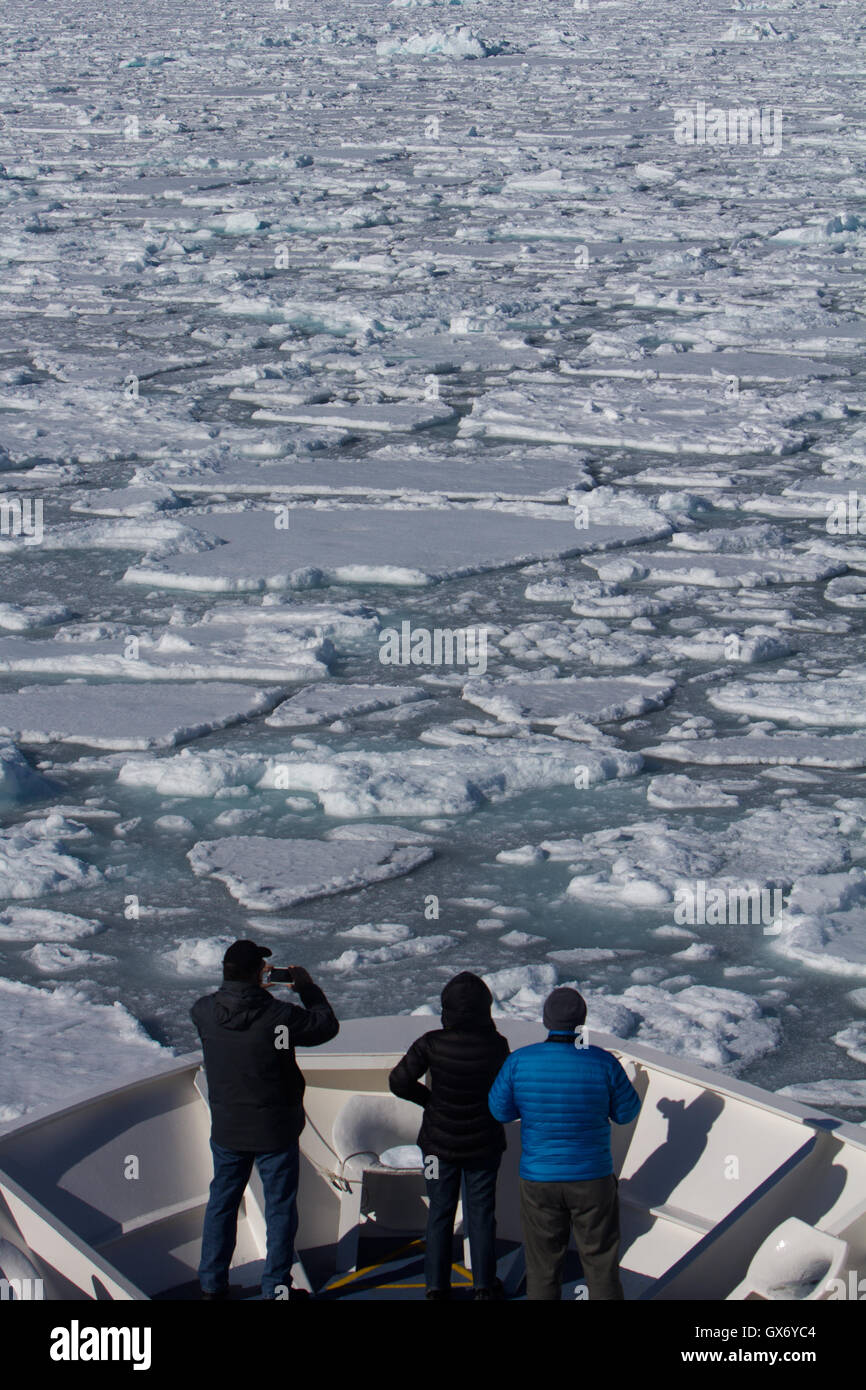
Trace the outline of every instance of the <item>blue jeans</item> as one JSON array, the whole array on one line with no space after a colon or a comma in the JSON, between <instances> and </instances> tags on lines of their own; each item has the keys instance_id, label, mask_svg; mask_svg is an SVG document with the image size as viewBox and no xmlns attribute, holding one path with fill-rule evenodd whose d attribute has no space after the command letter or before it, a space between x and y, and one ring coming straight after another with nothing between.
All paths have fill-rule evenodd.
<instances>
[{"instance_id":1,"label":"blue jeans","mask_svg":"<svg viewBox=\"0 0 866 1390\"><path fill-rule=\"evenodd\" d=\"M214 1170L204 1221L198 1279L204 1292L219 1292L228 1288L230 1263L236 1244L238 1209L255 1162L261 1179L264 1193L267 1236L267 1256L261 1282L262 1298L274 1299L278 1287L291 1288L291 1271L294 1260L294 1241L298 1224L296 1201L299 1177L299 1150L297 1144L285 1151L254 1154L229 1150L211 1142Z\"/></svg>"},{"instance_id":2,"label":"blue jeans","mask_svg":"<svg viewBox=\"0 0 866 1390\"><path fill-rule=\"evenodd\" d=\"M467 1167L438 1159L438 1177L427 1179L426 1184L429 1206L426 1238L425 1281L428 1290L448 1291L451 1284L452 1251L454 1223L462 1182L464 1221L469 1241L474 1288L493 1288L496 1274L495 1235L495 1205L497 1176L501 1158L497 1157L491 1165Z\"/></svg>"}]
</instances>

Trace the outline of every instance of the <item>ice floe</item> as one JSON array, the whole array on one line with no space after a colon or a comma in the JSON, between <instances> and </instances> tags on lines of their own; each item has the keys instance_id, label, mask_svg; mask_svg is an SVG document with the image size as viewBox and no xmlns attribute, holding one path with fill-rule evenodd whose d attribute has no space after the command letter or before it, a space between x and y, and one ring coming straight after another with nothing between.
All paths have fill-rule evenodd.
<instances>
[{"instance_id":1,"label":"ice floe","mask_svg":"<svg viewBox=\"0 0 866 1390\"><path fill-rule=\"evenodd\" d=\"M751 682L732 682L709 694L708 699L716 708L757 718L767 718L795 724L822 727L845 727L866 725L866 668L859 667L844 671L835 677L803 679L794 675L787 677L765 678Z\"/></svg>"},{"instance_id":2,"label":"ice floe","mask_svg":"<svg viewBox=\"0 0 866 1390\"><path fill-rule=\"evenodd\" d=\"M698 782L686 776L671 774L652 778L647 787L647 800L649 804L664 810L673 810L694 808L735 807L740 803L738 797L727 793L714 783Z\"/></svg>"},{"instance_id":3,"label":"ice floe","mask_svg":"<svg viewBox=\"0 0 866 1390\"><path fill-rule=\"evenodd\" d=\"M684 894L696 898L698 883L723 891L753 887L786 889L805 875L826 875L850 865L849 837L855 832L862 838L863 816L846 809L829 809L808 805L753 809L710 838L689 820L671 824L663 818L592 832L578 839L544 840L537 846L547 861L566 862L573 873L566 894L581 903L624 908L666 908ZM531 847L525 847L518 862L530 862Z\"/></svg>"},{"instance_id":4,"label":"ice floe","mask_svg":"<svg viewBox=\"0 0 866 1390\"><path fill-rule=\"evenodd\" d=\"M0 911L0 943L29 941L59 943L68 943L98 934L104 930L104 925L96 920L87 919L71 914L48 909L9 906Z\"/></svg>"},{"instance_id":5,"label":"ice floe","mask_svg":"<svg viewBox=\"0 0 866 1390\"><path fill-rule=\"evenodd\" d=\"M386 709L429 698L426 691L405 687L354 683L348 686L335 684L312 686L281 703L264 721L269 727L284 728L314 727L340 719Z\"/></svg>"},{"instance_id":6,"label":"ice floe","mask_svg":"<svg viewBox=\"0 0 866 1390\"><path fill-rule=\"evenodd\" d=\"M22 954L40 974L57 975L85 968L89 969L112 963L114 957L77 948L63 942L58 943L39 943Z\"/></svg>"},{"instance_id":7,"label":"ice floe","mask_svg":"<svg viewBox=\"0 0 866 1390\"><path fill-rule=\"evenodd\" d=\"M0 694L0 733L10 734L23 743L67 742L105 749L141 749L169 747L271 710L285 693L281 689L265 691L236 684L190 682L182 684L162 683L146 690L136 683L92 685L74 682L51 686L26 687L13 694Z\"/></svg>"},{"instance_id":8,"label":"ice floe","mask_svg":"<svg viewBox=\"0 0 866 1390\"><path fill-rule=\"evenodd\" d=\"M80 827L58 815L49 813L0 831L0 899L35 899L49 893L64 893L82 888L94 886L103 879L100 870L66 852L67 841L83 838Z\"/></svg>"},{"instance_id":9,"label":"ice floe","mask_svg":"<svg viewBox=\"0 0 866 1390\"><path fill-rule=\"evenodd\" d=\"M805 874L795 883L784 911L774 924L778 931L773 940L773 947L788 958L802 963L815 970L848 976L866 976L866 874L861 868L852 868L846 873Z\"/></svg>"},{"instance_id":10,"label":"ice floe","mask_svg":"<svg viewBox=\"0 0 866 1390\"><path fill-rule=\"evenodd\" d=\"M260 510L206 515L196 522L209 549L133 566L125 575L126 582L169 589L243 593L313 588L328 584L390 584L416 586L541 559L577 553L586 547L569 511L549 520L478 509L424 509L383 511L377 508L345 507L330 509L295 508L287 530L276 529L273 511ZM602 533L592 543L603 547L607 540Z\"/></svg>"},{"instance_id":11,"label":"ice floe","mask_svg":"<svg viewBox=\"0 0 866 1390\"><path fill-rule=\"evenodd\" d=\"M268 756L184 750L175 757L127 761L118 770L118 781L129 787L149 787L163 795L210 797L258 789L294 793L305 792L317 798L326 814L337 817L394 816L438 816L470 813L487 803L496 803L529 791L574 784L579 764L584 786L637 773L643 764L640 754L619 750L607 739L577 748L546 736L501 741L430 730L424 743L435 737L442 744L384 752L360 749L343 753L312 743L306 750Z\"/></svg>"},{"instance_id":12,"label":"ice floe","mask_svg":"<svg viewBox=\"0 0 866 1390\"><path fill-rule=\"evenodd\" d=\"M311 899L351 890L410 872L432 858L433 850L426 848L398 846L388 841L336 841L293 839L275 839L263 836L231 836L213 841L200 841L187 853L190 864L197 876L212 875L223 882L232 896L246 908L277 910Z\"/></svg>"},{"instance_id":13,"label":"ice floe","mask_svg":"<svg viewBox=\"0 0 866 1390\"><path fill-rule=\"evenodd\" d=\"M473 401L472 413L460 422L460 436L632 449L669 454L748 455L768 453L787 454L801 449L806 436L794 427L804 408L797 399L773 404L758 395L749 403L741 396L739 409L733 413L718 390L691 385L691 396L659 383L620 381L586 387L583 383L568 390L538 386L533 391L501 390L488 392ZM702 418L700 432L694 428L695 416Z\"/></svg>"},{"instance_id":14,"label":"ice floe","mask_svg":"<svg viewBox=\"0 0 866 1390\"><path fill-rule=\"evenodd\" d=\"M174 1060L174 1054L149 1037L144 1028L120 1002L107 1005L93 1003L73 987L65 984L53 989L39 988L4 978L0 982L0 1031L4 1039L4 1076L0 1121L12 1121L42 1103L66 1104L75 1092L103 1086L115 1086Z\"/></svg>"},{"instance_id":15,"label":"ice floe","mask_svg":"<svg viewBox=\"0 0 866 1390\"><path fill-rule=\"evenodd\" d=\"M552 727L558 731L581 730L586 723L602 723L639 715L662 707L671 697L675 689L675 681L629 676L614 677L568 677L550 680L509 680L471 681L463 687L462 698L507 723L523 723L530 727Z\"/></svg>"},{"instance_id":16,"label":"ice floe","mask_svg":"<svg viewBox=\"0 0 866 1390\"><path fill-rule=\"evenodd\" d=\"M813 734L789 732L765 732L756 730L745 736L703 737L677 743L677 731L672 731L670 742L643 748L644 755L677 762L709 766L743 766L754 765L850 769L866 767L866 738L857 735Z\"/></svg>"},{"instance_id":17,"label":"ice floe","mask_svg":"<svg viewBox=\"0 0 866 1390\"><path fill-rule=\"evenodd\" d=\"M480 59L499 51L498 47L483 40L466 25L453 25L445 30L434 30L424 34L417 33L404 40L397 38L379 40L376 46L377 56L381 59L392 57L431 57L465 59Z\"/></svg>"}]
</instances>

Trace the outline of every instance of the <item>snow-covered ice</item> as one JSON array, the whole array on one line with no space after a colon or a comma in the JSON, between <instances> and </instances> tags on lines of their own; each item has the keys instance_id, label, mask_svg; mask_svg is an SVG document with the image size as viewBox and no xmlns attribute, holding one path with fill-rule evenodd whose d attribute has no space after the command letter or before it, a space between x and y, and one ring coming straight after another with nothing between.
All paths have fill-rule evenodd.
<instances>
[{"instance_id":1,"label":"snow-covered ice","mask_svg":"<svg viewBox=\"0 0 866 1390\"><path fill-rule=\"evenodd\" d=\"M102 874L98 868L66 852L67 842L79 838L80 828L57 814L47 814L0 831L0 899L36 899L50 893L63 893L94 886L102 880Z\"/></svg>"},{"instance_id":2,"label":"snow-covered ice","mask_svg":"<svg viewBox=\"0 0 866 1390\"><path fill-rule=\"evenodd\" d=\"M268 727L283 728L315 727L339 719L391 708L427 698L425 691L384 685L362 685L355 683L348 687L337 685L313 686L281 703L265 720Z\"/></svg>"},{"instance_id":3,"label":"snow-covered ice","mask_svg":"<svg viewBox=\"0 0 866 1390\"><path fill-rule=\"evenodd\" d=\"M99 933L104 929L102 923L55 910L9 906L0 911L0 942L31 941L67 944Z\"/></svg>"},{"instance_id":4,"label":"snow-covered ice","mask_svg":"<svg viewBox=\"0 0 866 1390\"><path fill-rule=\"evenodd\" d=\"M861 667L843 671L835 677L803 679L795 676L785 679L765 679L753 682L730 682L708 696L711 704L722 710L802 725L814 725L820 727L854 727L866 725L866 668Z\"/></svg>"},{"instance_id":5,"label":"snow-covered ice","mask_svg":"<svg viewBox=\"0 0 866 1390\"><path fill-rule=\"evenodd\" d=\"M0 731L26 744L65 742L106 749L166 748L271 710L281 697L283 690L260 690L238 684L198 683L173 684L165 682L146 690L136 683L87 685L76 681L57 685L24 687L15 694L0 694Z\"/></svg>"},{"instance_id":6,"label":"snow-covered ice","mask_svg":"<svg viewBox=\"0 0 866 1390\"><path fill-rule=\"evenodd\" d=\"M39 1105L68 1102L70 1091L117 1085L173 1060L172 1054L147 1035L146 1030L119 1001L109 1006L92 1002L68 983L49 990L6 979L0 979L0 1031L4 1039L3 1093L0 1108L0 1123L13 1120Z\"/></svg>"},{"instance_id":7,"label":"snow-covered ice","mask_svg":"<svg viewBox=\"0 0 866 1390\"><path fill-rule=\"evenodd\" d=\"M603 723L641 714L659 708L669 700L675 688L675 682L662 679L654 680L631 676L497 682L473 681L464 686L462 698L504 721L567 729L574 723Z\"/></svg>"},{"instance_id":8,"label":"snow-covered ice","mask_svg":"<svg viewBox=\"0 0 866 1390\"><path fill-rule=\"evenodd\" d=\"M417 586L545 558L574 554L588 547L567 508L549 520L488 510L427 508L386 511L380 509L348 506L330 509L294 508L287 531L276 528L272 510L210 513L187 526L199 528L207 549L132 566L125 575L127 583L197 592L247 593L313 588L330 584ZM590 544L595 548L621 543L619 529L612 526L608 535L602 526Z\"/></svg>"},{"instance_id":9,"label":"snow-covered ice","mask_svg":"<svg viewBox=\"0 0 866 1390\"><path fill-rule=\"evenodd\" d=\"M342 892L410 872L431 858L433 851L428 848L400 847L388 841L334 841L295 839L276 840L263 836L230 836L219 840L198 842L189 852L188 858L194 874L212 874L224 882L232 896L246 908L276 910L319 897Z\"/></svg>"}]
</instances>

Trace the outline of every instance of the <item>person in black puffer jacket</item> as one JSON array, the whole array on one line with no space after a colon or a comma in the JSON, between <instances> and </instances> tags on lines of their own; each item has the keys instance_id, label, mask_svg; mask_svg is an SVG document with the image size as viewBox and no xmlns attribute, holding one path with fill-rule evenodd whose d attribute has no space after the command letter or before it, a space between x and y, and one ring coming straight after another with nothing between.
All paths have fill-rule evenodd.
<instances>
[{"instance_id":1,"label":"person in black puffer jacket","mask_svg":"<svg viewBox=\"0 0 866 1390\"><path fill-rule=\"evenodd\" d=\"M495 1276L495 1199L497 1175L506 1142L503 1125L491 1116L487 1102L488 1091L508 1055L510 1047L491 1019L492 995L483 980L470 972L461 972L442 990L442 1029L428 1032L416 1041L390 1074L390 1087L394 1095L421 1105L425 1113L417 1141L424 1156L429 1202L425 1263L427 1298L449 1298L454 1221L462 1183L464 1212L469 1240L475 1298L494 1298L501 1291ZM430 1088L419 1080L429 1072Z\"/></svg>"}]
</instances>

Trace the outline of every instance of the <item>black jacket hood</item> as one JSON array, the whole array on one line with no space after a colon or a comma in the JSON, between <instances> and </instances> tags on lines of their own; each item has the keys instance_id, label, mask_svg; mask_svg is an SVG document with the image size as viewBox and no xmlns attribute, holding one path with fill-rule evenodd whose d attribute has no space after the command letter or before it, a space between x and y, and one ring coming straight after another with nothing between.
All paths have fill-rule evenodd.
<instances>
[{"instance_id":1,"label":"black jacket hood","mask_svg":"<svg viewBox=\"0 0 866 1390\"><path fill-rule=\"evenodd\" d=\"M442 1010L441 1017L443 1028L477 1029L494 1027L491 1017L492 995L484 980L471 972L463 971L446 984L441 995Z\"/></svg>"},{"instance_id":2,"label":"black jacket hood","mask_svg":"<svg viewBox=\"0 0 866 1390\"><path fill-rule=\"evenodd\" d=\"M244 1030L250 1028L272 1004L272 996L257 984L231 981L224 981L214 997L213 1019L221 1027L236 1030Z\"/></svg>"}]
</instances>

